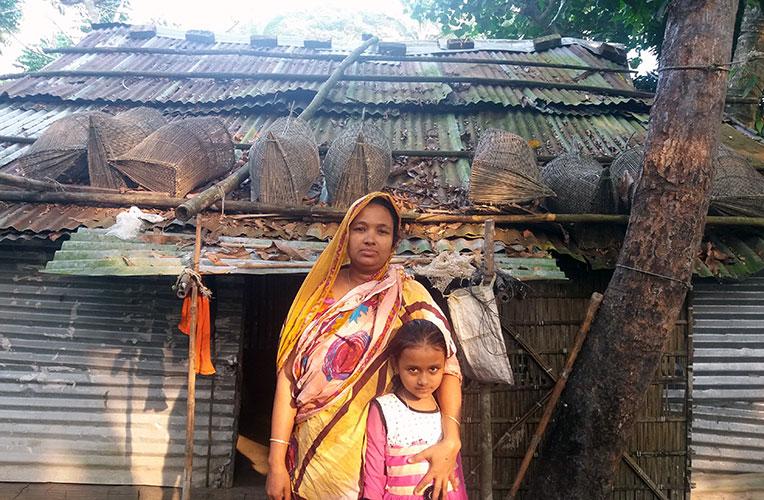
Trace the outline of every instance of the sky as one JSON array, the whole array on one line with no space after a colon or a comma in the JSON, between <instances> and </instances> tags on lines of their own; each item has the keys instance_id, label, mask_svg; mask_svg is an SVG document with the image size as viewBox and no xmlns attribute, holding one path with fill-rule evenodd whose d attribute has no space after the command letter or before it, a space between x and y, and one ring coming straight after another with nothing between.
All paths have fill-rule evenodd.
<instances>
[{"instance_id":1,"label":"sky","mask_svg":"<svg viewBox=\"0 0 764 500\"><path fill-rule=\"evenodd\" d=\"M322 12L330 16L335 12L361 11L381 13L392 17L404 24L414 33L420 33L418 24L406 15L401 0L185 0L129 0L127 12L130 24L154 24L160 21L170 27L182 30L201 29L221 33L242 34L260 33L267 23L277 15L292 12ZM13 64L24 48L39 44L40 38L51 38L57 33L63 31L75 38L83 35L79 27L82 22L80 7L55 7L52 0L23 0L23 16L20 31L12 37L10 45L2 47L0 58L0 74L19 71ZM436 29L431 26L427 31L436 34Z\"/></svg>"},{"instance_id":2,"label":"sky","mask_svg":"<svg viewBox=\"0 0 764 500\"><path fill-rule=\"evenodd\" d=\"M175 0L127 0L129 21L133 24L163 24L180 30L203 29L222 34L248 35L252 33L261 33L268 22L278 15L290 12L308 12L325 14L330 19L335 12L361 11L381 13L400 22L405 30L422 38L437 37L437 27L433 25L421 26L406 16L402 0ZM51 0L22 0L24 15L19 33L13 35L10 46L4 46L0 55L0 74L20 71L14 64L24 47L32 47L40 43L41 38L51 39L60 32L68 33L75 41L84 34L80 29L83 17L79 7L63 7ZM649 54L643 54L644 64L639 68L641 72L655 66L655 59ZM385 33L377 33L384 37Z\"/></svg>"}]
</instances>

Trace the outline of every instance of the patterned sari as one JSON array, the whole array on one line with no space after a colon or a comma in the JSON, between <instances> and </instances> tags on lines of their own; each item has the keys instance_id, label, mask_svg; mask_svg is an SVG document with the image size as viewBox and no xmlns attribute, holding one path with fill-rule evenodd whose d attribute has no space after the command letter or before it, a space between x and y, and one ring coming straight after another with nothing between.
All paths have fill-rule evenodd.
<instances>
[{"instance_id":1,"label":"patterned sari","mask_svg":"<svg viewBox=\"0 0 764 500\"><path fill-rule=\"evenodd\" d=\"M330 296L333 283L342 265L347 264L347 243L350 223L373 198L393 199L382 193L373 193L359 200L349 209L336 234L305 280L290 310L281 335L277 360L278 369L290 369L295 380L294 398L297 408L296 420L287 457L292 475L292 490L299 499L358 499L360 492L360 479L368 403L374 398L390 390L392 371L388 365L385 349L391 337L404 321L421 318L431 321L443 331L449 350L445 372L461 377L447 320L424 287L406 275L400 266L387 264L374 279L356 287L334 302ZM290 355L293 362L287 366Z\"/></svg>"}]
</instances>

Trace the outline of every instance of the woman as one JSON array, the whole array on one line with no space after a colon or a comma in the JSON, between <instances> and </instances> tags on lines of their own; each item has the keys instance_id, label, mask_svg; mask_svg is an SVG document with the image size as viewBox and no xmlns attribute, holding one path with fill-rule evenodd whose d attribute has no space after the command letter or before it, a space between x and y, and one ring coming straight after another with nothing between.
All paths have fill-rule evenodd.
<instances>
[{"instance_id":1,"label":"woman","mask_svg":"<svg viewBox=\"0 0 764 500\"><path fill-rule=\"evenodd\" d=\"M444 379L437 396L442 411L444 435L440 442L415 456L416 461L429 460L430 468L417 489L433 484L433 499L446 492L448 479L453 481L457 455L461 446L459 435L459 416L461 404L461 377L446 319L425 289L418 283L405 275L402 267L389 264L398 238L400 217L391 196L381 193L372 193L358 200L351 206L333 238L303 283L292 305L282 330L277 358L277 384L273 407L267 488L269 499L358 499L360 491L363 445L368 404L374 398L389 390L392 374L385 353L387 342L404 320L425 319L435 323L444 333L449 349Z\"/></svg>"}]
</instances>

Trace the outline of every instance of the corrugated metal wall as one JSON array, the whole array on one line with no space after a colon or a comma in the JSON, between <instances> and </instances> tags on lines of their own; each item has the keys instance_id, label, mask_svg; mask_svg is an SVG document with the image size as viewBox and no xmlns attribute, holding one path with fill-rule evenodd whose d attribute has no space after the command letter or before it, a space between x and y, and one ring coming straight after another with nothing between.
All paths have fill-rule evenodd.
<instances>
[{"instance_id":1,"label":"corrugated metal wall","mask_svg":"<svg viewBox=\"0 0 764 500\"><path fill-rule=\"evenodd\" d=\"M692 464L693 472L723 473L742 472L764 472L764 277L757 277L738 283L702 283L695 286L693 302L694 316L694 370L693 385Z\"/></svg>"},{"instance_id":2,"label":"corrugated metal wall","mask_svg":"<svg viewBox=\"0 0 764 500\"><path fill-rule=\"evenodd\" d=\"M51 248L38 243L0 245L0 461L0 481L59 482L111 484L179 485L182 477L185 439L187 338L176 329L181 304L171 291L172 278L87 278L47 275L36 272L51 255ZM198 378L194 475L195 485L224 486L232 484L236 410L236 388L242 312L241 285L236 279L219 278L215 341L217 376Z\"/></svg>"}]
</instances>

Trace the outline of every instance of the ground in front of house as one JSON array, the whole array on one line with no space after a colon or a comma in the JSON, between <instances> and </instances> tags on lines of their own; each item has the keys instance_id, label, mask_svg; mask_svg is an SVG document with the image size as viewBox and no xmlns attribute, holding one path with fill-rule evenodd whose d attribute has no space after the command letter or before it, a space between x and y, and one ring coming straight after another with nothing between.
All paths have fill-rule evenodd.
<instances>
[{"instance_id":1,"label":"ground in front of house","mask_svg":"<svg viewBox=\"0 0 764 500\"><path fill-rule=\"evenodd\" d=\"M146 486L83 485L79 484L48 483L0 483L0 499L7 500L162 500L181 500L181 489ZM266 500L263 485L258 486L238 486L228 489L194 489L192 495L193 500Z\"/></svg>"}]
</instances>

